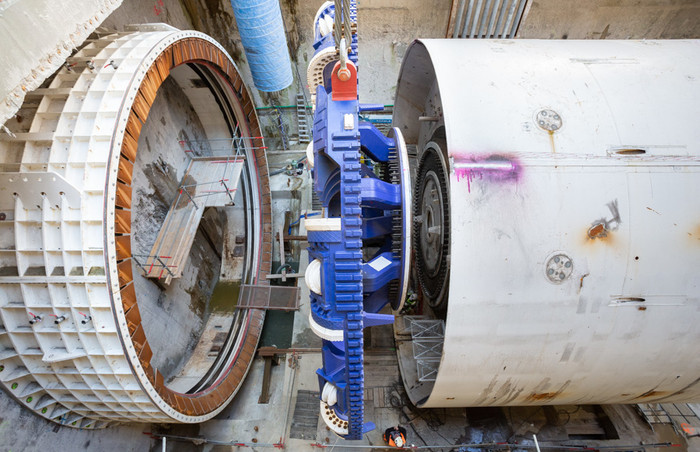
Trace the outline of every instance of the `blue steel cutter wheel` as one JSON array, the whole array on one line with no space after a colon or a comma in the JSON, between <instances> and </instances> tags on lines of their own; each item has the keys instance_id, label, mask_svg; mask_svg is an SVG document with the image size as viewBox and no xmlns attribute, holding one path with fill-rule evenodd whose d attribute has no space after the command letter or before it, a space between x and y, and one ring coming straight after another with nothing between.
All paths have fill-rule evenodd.
<instances>
[{"instance_id":1,"label":"blue steel cutter wheel","mask_svg":"<svg viewBox=\"0 0 700 452\"><path fill-rule=\"evenodd\" d=\"M323 367L318 370L321 416L332 431L347 439L361 439L364 433L375 428L371 422L364 423L364 407L363 328L371 326L393 323L394 315L378 314L388 304L398 311L402 306L407 290L411 240L411 198L410 177L406 147L398 129L393 129L390 137L385 136L369 122L360 122L360 112L382 109L383 105L360 105L357 98L357 71L352 59L343 57L340 61L325 61L326 66L308 72L323 76L316 79L315 88L316 111L314 120L313 167L314 189L323 206L323 216L306 219L309 247L309 265L305 276L310 289L310 324L313 331L323 339ZM335 8L325 3L316 18L317 51L328 47L328 33L322 34L318 24L324 21L326 30L329 16L335 17ZM375 167L387 167L386 174L379 175L374 172ZM345 55L344 41L340 46L340 56ZM354 19L354 1L349 5ZM342 71L347 69L349 77L342 77ZM357 55L355 47L350 52Z\"/></svg>"}]
</instances>

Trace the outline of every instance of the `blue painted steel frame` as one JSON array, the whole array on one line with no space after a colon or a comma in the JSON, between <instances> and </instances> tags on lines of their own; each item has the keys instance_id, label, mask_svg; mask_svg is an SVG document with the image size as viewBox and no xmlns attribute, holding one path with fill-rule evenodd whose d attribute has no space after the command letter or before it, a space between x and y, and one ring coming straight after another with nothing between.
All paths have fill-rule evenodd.
<instances>
[{"instance_id":1,"label":"blue painted steel frame","mask_svg":"<svg viewBox=\"0 0 700 452\"><path fill-rule=\"evenodd\" d=\"M321 260L322 284L322 296L311 292L310 299L312 318L318 325L331 330L343 330L343 341L323 340L323 367L317 370L320 392L328 382L338 389L337 403L331 407L339 418L348 421L348 439L361 439L364 433L374 428L373 423L364 423L364 406L363 329L370 326L393 323L393 315L378 314L388 303L389 283L399 278L401 263L392 253L392 211L401 208L401 198L398 186L381 180L361 160L363 151L366 157L376 162L388 162L395 147L394 140L385 136L371 124L359 120L360 111L376 109L376 106L361 106L357 100L332 101L330 72L324 86L317 87L313 135L314 157L313 186L325 209L325 216L340 218L340 230L308 232L309 258ZM377 253L364 261L363 240L383 241ZM322 38L316 25L315 51L335 44L331 33ZM357 61L357 38L355 34L350 55L350 60ZM356 19L356 5L351 1L351 18ZM325 14L335 14L332 4L325 9Z\"/></svg>"}]
</instances>

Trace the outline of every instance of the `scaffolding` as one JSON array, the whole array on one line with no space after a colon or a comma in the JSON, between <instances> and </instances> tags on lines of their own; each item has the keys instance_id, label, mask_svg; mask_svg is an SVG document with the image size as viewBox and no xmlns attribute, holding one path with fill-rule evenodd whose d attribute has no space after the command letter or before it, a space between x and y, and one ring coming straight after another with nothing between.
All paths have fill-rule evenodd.
<instances>
[{"instance_id":1,"label":"scaffolding","mask_svg":"<svg viewBox=\"0 0 700 452\"><path fill-rule=\"evenodd\" d=\"M444 341L444 335L445 325L443 320L437 319L429 319L407 316L410 326L413 350L413 356L417 366L418 380L422 382L431 381L435 381L441 360Z\"/></svg>"},{"instance_id":2,"label":"scaffolding","mask_svg":"<svg viewBox=\"0 0 700 452\"><path fill-rule=\"evenodd\" d=\"M203 214L206 207L220 207L233 204L245 159L244 150L266 149L264 146L254 146L256 141L262 142L262 137L237 137L232 139L206 140L183 140L179 142L183 152L189 156L188 167L178 187L177 195L171 206L155 241L148 255L136 254L132 255L144 276L151 278L164 279L166 284L181 276Z\"/></svg>"}]
</instances>

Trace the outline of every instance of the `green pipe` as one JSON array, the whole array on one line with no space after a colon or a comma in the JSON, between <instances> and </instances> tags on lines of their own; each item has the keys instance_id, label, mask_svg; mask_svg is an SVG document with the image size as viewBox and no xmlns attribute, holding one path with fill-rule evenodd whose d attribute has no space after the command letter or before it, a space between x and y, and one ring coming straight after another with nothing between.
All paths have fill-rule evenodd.
<instances>
[{"instance_id":1,"label":"green pipe","mask_svg":"<svg viewBox=\"0 0 700 452\"><path fill-rule=\"evenodd\" d=\"M284 106L272 106L260 107L256 107L256 110L278 109L292 108L296 108L296 105L286 105ZM311 108L313 107L307 106L305 107L307 108Z\"/></svg>"}]
</instances>

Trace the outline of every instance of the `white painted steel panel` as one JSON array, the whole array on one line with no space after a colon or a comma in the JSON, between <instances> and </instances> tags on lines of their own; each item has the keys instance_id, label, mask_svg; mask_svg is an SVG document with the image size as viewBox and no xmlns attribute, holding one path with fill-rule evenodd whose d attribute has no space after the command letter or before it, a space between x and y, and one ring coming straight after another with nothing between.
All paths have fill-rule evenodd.
<instances>
[{"instance_id":1,"label":"white painted steel panel","mask_svg":"<svg viewBox=\"0 0 700 452\"><path fill-rule=\"evenodd\" d=\"M444 125L449 156L450 242L451 271L444 347L439 372L428 399L413 398L425 407L690 401L700 399L700 360L692 349L700 340L700 131L700 41L498 41L426 40L415 42L405 57L398 85L394 123L420 151L436 129ZM564 254L573 265L570 276L554 284L546 275L548 259ZM556 113L562 125L551 133L538 125L543 110ZM440 121L418 122L420 115L440 117Z\"/></svg>"},{"instance_id":2,"label":"white painted steel panel","mask_svg":"<svg viewBox=\"0 0 700 452\"><path fill-rule=\"evenodd\" d=\"M206 405L208 413L198 414L186 409L175 409L147 377L129 328L121 294L115 236L117 177L126 124L140 86L149 69L168 46L180 40L198 39L221 51L227 65L235 67L223 48L211 38L196 31L180 31L168 26L148 25L143 32L137 25L88 44L71 58L84 62L70 70L64 68L57 73L48 87L27 95L40 98L29 133L0 136L0 163L3 167L0 178L0 380L11 395L31 411L57 423L78 428L99 428L115 422L202 422L221 412L239 388L234 388L220 405ZM249 208L256 245L250 251L251 273L257 276L261 225L258 179L248 187L255 202ZM237 352L245 334L238 334L227 346ZM246 145L246 161L256 161L250 150ZM232 106L233 114L244 117L240 106ZM238 354L223 363L232 368ZM192 397L211 390L207 387Z\"/></svg>"}]
</instances>

